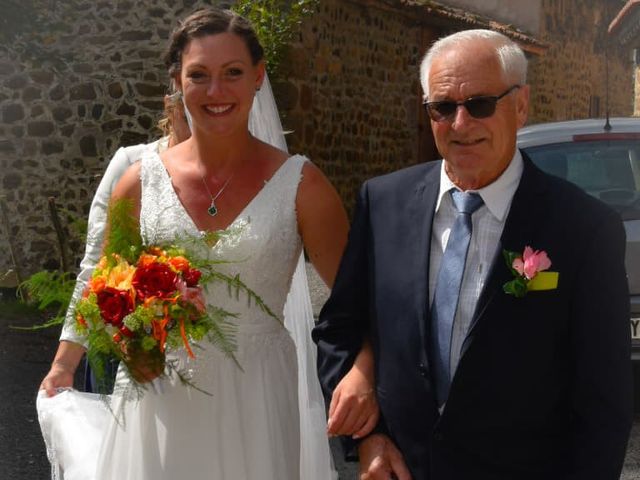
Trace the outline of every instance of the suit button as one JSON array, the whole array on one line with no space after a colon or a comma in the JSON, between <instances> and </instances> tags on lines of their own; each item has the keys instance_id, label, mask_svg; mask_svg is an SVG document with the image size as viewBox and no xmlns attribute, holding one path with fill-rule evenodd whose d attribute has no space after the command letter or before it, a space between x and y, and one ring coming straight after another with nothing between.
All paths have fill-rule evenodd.
<instances>
[{"instance_id":1,"label":"suit button","mask_svg":"<svg viewBox=\"0 0 640 480\"><path fill-rule=\"evenodd\" d=\"M433 436L434 440L435 440L438 442L442 442L444 439L444 435L440 432L435 432Z\"/></svg>"},{"instance_id":2,"label":"suit button","mask_svg":"<svg viewBox=\"0 0 640 480\"><path fill-rule=\"evenodd\" d=\"M418 367L419 372L422 377L426 378L428 372L426 366L423 364L419 364Z\"/></svg>"}]
</instances>

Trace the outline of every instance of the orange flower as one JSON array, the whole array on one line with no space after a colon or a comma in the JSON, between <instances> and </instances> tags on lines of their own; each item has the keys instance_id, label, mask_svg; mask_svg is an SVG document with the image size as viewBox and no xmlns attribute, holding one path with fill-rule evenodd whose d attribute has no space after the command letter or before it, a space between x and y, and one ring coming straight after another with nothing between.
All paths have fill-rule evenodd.
<instances>
[{"instance_id":1,"label":"orange flower","mask_svg":"<svg viewBox=\"0 0 640 480\"><path fill-rule=\"evenodd\" d=\"M187 271L190 267L190 263L186 257L182 256L176 256L168 259L169 265L177 272L183 272Z\"/></svg>"},{"instance_id":2,"label":"orange flower","mask_svg":"<svg viewBox=\"0 0 640 480\"><path fill-rule=\"evenodd\" d=\"M107 285L106 278L103 276L95 276L89 282L89 289L90 290L85 290L88 296L89 291L96 293L102 292Z\"/></svg>"},{"instance_id":3,"label":"orange flower","mask_svg":"<svg viewBox=\"0 0 640 480\"><path fill-rule=\"evenodd\" d=\"M96 270L101 270L105 268L106 268L107 264L108 261L106 256L102 256L98 262L96 266Z\"/></svg>"},{"instance_id":4,"label":"orange flower","mask_svg":"<svg viewBox=\"0 0 640 480\"><path fill-rule=\"evenodd\" d=\"M155 262L157 260L157 256L155 255L148 254L144 253L145 254L141 254L137 263L138 266L146 266L150 264Z\"/></svg>"},{"instance_id":5,"label":"orange flower","mask_svg":"<svg viewBox=\"0 0 640 480\"><path fill-rule=\"evenodd\" d=\"M162 249L158 247L152 246L147 250L149 254L151 254L159 257L162 256L166 256L166 252Z\"/></svg>"}]
</instances>

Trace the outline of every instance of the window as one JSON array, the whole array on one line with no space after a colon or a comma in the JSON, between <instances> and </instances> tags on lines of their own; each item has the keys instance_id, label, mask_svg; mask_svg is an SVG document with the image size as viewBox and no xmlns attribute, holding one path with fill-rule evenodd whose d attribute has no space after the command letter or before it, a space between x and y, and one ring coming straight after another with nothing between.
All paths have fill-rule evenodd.
<instances>
[{"instance_id":1,"label":"window","mask_svg":"<svg viewBox=\"0 0 640 480\"><path fill-rule=\"evenodd\" d=\"M618 211L625 220L640 219L640 140L606 140L555 144L524 149L536 165L546 172L565 179L577 185L591 195L606 203Z\"/></svg>"}]
</instances>

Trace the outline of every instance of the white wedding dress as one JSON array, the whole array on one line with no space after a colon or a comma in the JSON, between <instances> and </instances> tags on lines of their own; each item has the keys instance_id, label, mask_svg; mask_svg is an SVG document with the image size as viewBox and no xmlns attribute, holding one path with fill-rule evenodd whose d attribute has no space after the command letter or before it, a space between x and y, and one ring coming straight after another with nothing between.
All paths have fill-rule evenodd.
<instances>
[{"instance_id":1,"label":"white wedding dress","mask_svg":"<svg viewBox=\"0 0 640 480\"><path fill-rule=\"evenodd\" d=\"M138 400L125 400L115 393L112 399L112 410L125 413L120 423L109 413L104 416L106 425L98 425L95 429L101 436L98 451L89 453L84 466L97 465L94 477L76 477L99 480L327 480L335 477L324 430L323 405L299 404L298 391L318 379L298 379L296 347L286 327L248 302L246 296L231 294L225 284L208 285L207 302L238 314L236 340L238 347L236 356L241 368L206 341L199 343L194 361L182 353L172 355L198 388L210 392L211 396L184 385L175 377L160 379ZM210 258L232 262L219 267L227 273L238 276L281 318L294 272L299 261L302 245L297 226L295 199L305 158L297 155L287 160L231 224L231 234L209 249ZM168 243L179 236L200 234L178 198L158 154L152 153L142 159L141 233L146 244ZM118 375L116 392L126 386L127 378L121 370ZM313 421L305 408L315 412ZM301 439L301 408L304 434ZM56 446L48 445L55 457Z\"/></svg>"}]
</instances>

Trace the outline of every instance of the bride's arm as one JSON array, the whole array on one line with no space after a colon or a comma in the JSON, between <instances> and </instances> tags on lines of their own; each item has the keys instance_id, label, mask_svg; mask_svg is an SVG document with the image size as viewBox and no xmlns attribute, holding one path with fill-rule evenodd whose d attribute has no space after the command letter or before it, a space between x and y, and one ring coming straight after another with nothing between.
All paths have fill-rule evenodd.
<instances>
[{"instance_id":1,"label":"bride's arm","mask_svg":"<svg viewBox=\"0 0 640 480\"><path fill-rule=\"evenodd\" d=\"M48 396L55 396L57 388L65 388L72 387L75 372L85 352L84 347L79 344L64 340L59 343L57 351L48 373L43 380L40 386L40 390L45 390Z\"/></svg>"},{"instance_id":2,"label":"bride's arm","mask_svg":"<svg viewBox=\"0 0 640 480\"><path fill-rule=\"evenodd\" d=\"M140 209L141 188L140 177L141 162L136 162L129 167L122 176L113 189L111 197L111 202L123 199L128 199L132 201L134 208L132 214L137 218L139 217ZM109 225L107 221L107 229Z\"/></svg>"},{"instance_id":3,"label":"bride's arm","mask_svg":"<svg viewBox=\"0 0 640 480\"><path fill-rule=\"evenodd\" d=\"M296 201L296 207L298 214L298 227L307 253L311 262L322 279L329 288L333 286L339 263L346 245L349 226L347 215L338 193L321 171L313 163L307 162L302 169L303 176L299 186Z\"/></svg>"},{"instance_id":4,"label":"bride's arm","mask_svg":"<svg viewBox=\"0 0 640 480\"><path fill-rule=\"evenodd\" d=\"M335 279L341 257L347 241L348 221L346 213L338 193L319 169L309 162L305 164L296 202L299 229L309 258L325 283L331 288ZM377 422L379 411L374 390L375 379L373 353L369 342L366 340L351 369L338 384L333 393L329 409L328 433L332 435L350 435L356 438L363 437L371 431Z\"/></svg>"},{"instance_id":5,"label":"bride's arm","mask_svg":"<svg viewBox=\"0 0 640 480\"><path fill-rule=\"evenodd\" d=\"M40 384L40 389L46 390L48 396L56 395L56 389L72 387L75 373L86 350L82 344L85 339L76 333L74 312L76 303L80 298L94 267L100 256L106 225L107 209L113 186L131 164L125 148L120 148L110 162L96 191L91 207L88 224L87 242L85 256L81 263L82 270L78 276L77 282L69 308L67 312L58 348L50 369Z\"/></svg>"},{"instance_id":6,"label":"bride's arm","mask_svg":"<svg viewBox=\"0 0 640 480\"><path fill-rule=\"evenodd\" d=\"M42 381L40 387L46 391L48 396L55 396L57 388L62 388L73 387L73 379L78 366L86 350L82 345L74 341L76 337L67 339L64 335L60 342L55 356L49 371ZM139 175L139 162L127 169L114 188L112 194L111 198L131 198L136 206L135 214L139 211L140 184Z\"/></svg>"}]
</instances>

